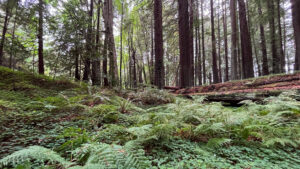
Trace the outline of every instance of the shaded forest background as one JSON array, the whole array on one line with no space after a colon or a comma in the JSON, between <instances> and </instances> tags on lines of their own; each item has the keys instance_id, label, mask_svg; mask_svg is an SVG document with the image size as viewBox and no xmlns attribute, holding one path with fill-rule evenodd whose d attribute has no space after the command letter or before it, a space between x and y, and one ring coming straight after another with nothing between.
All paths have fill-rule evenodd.
<instances>
[{"instance_id":1,"label":"shaded forest background","mask_svg":"<svg viewBox=\"0 0 300 169\"><path fill-rule=\"evenodd\" d=\"M99 86L120 86L128 88L136 87L142 84L155 85L161 88L165 86L173 86L188 87L281 73L291 73L300 69L300 38L300 20L299 16L300 6L299 0L219 0L215 1L191 0L95 0L2 0L0 5L1 11L0 25L2 31L0 45L0 65L20 70L49 75L55 78L67 78L86 81Z\"/></svg>"}]
</instances>

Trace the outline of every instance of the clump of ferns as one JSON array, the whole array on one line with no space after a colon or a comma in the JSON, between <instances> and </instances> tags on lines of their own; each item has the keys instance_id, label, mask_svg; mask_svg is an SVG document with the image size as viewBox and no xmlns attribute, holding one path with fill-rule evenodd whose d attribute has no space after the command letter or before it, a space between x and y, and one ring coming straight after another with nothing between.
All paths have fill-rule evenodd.
<instances>
[{"instance_id":1,"label":"clump of ferns","mask_svg":"<svg viewBox=\"0 0 300 169\"><path fill-rule=\"evenodd\" d=\"M132 106L132 104L130 100L128 99L126 100L124 99L120 101L119 104L119 112L123 114L129 114L131 110Z\"/></svg>"},{"instance_id":2,"label":"clump of ferns","mask_svg":"<svg viewBox=\"0 0 300 169\"><path fill-rule=\"evenodd\" d=\"M0 160L0 168L9 167L14 167L20 164L31 162L39 163L39 166L47 166L51 165L57 168L79 169L83 168L96 169L120 169L145 168L149 168L151 164L150 163L145 155L144 150L140 149L134 149L128 146L111 145L100 143L94 143L92 144L86 144L72 152L74 158L71 162L62 157L57 153L49 149L43 147L37 146L32 146L22 150L16 152Z\"/></svg>"}]
</instances>

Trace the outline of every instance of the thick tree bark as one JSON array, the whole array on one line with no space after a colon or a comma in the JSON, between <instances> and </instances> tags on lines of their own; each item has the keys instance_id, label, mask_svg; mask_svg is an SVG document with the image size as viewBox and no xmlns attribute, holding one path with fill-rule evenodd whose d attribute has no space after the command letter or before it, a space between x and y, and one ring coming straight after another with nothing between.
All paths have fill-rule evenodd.
<instances>
[{"instance_id":1,"label":"thick tree bark","mask_svg":"<svg viewBox=\"0 0 300 169\"><path fill-rule=\"evenodd\" d=\"M85 65L84 71L83 80L87 82L89 81L89 77L91 73L91 58L92 60L92 64L94 61L94 57L93 59L94 53L93 43L92 39L93 33L92 34L93 29L92 27L93 19L92 21L93 13L93 7L94 1L92 0L90 0L90 8L88 12L88 17L89 15L88 21L88 25L86 39L86 57L84 63L84 67ZM92 73L92 81L93 79L94 81L93 77L94 78Z\"/></svg>"},{"instance_id":2,"label":"thick tree bark","mask_svg":"<svg viewBox=\"0 0 300 169\"><path fill-rule=\"evenodd\" d=\"M280 4L280 0L276 0L277 4L277 13L278 35L279 36L278 40L279 44L280 64L281 73L285 73L286 72L285 69L286 64L285 57L283 49L282 38L282 32L281 19Z\"/></svg>"},{"instance_id":3,"label":"thick tree bark","mask_svg":"<svg viewBox=\"0 0 300 169\"><path fill-rule=\"evenodd\" d=\"M238 36L237 31L237 23L236 10L237 12L236 4L236 0L230 0L230 7L231 25L232 32L231 35L231 44L232 42L231 51L231 80L237 80L238 78L238 57L237 53L238 49L237 36Z\"/></svg>"},{"instance_id":4,"label":"thick tree bark","mask_svg":"<svg viewBox=\"0 0 300 169\"><path fill-rule=\"evenodd\" d=\"M211 28L212 44L212 61L213 77L213 83L218 83L219 81L218 68L217 61L216 44L215 30L214 21L214 7L213 0L210 0L211 14Z\"/></svg>"},{"instance_id":5,"label":"thick tree bark","mask_svg":"<svg viewBox=\"0 0 300 169\"><path fill-rule=\"evenodd\" d=\"M294 30L295 44L296 48L295 63L295 70L300 70L300 12L299 14L300 8L300 1L298 0L291 0L292 8L293 24Z\"/></svg>"},{"instance_id":6,"label":"thick tree bark","mask_svg":"<svg viewBox=\"0 0 300 169\"><path fill-rule=\"evenodd\" d=\"M206 62L205 47L205 34L204 19L204 10L203 8L204 0L202 0L201 3L201 21L202 27L201 25L202 39L202 65L203 71L202 69L203 77L203 83L206 84Z\"/></svg>"},{"instance_id":7,"label":"thick tree bark","mask_svg":"<svg viewBox=\"0 0 300 169\"><path fill-rule=\"evenodd\" d=\"M243 72L243 78L249 78L254 77L253 63L252 50L251 39L250 34L248 28L248 24L246 15L246 11L245 4L244 0L238 0L239 8L240 29L241 42L242 56L242 63L243 69L242 74Z\"/></svg>"},{"instance_id":8,"label":"thick tree bark","mask_svg":"<svg viewBox=\"0 0 300 169\"><path fill-rule=\"evenodd\" d=\"M104 8L103 13L107 36L107 44L108 52L109 64L110 86L116 86L118 83L118 70L116 58L116 53L114 37L113 32L113 5L112 0L105 0L104 3Z\"/></svg>"},{"instance_id":9,"label":"thick tree bark","mask_svg":"<svg viewBox=\"0 0 300 169\"><path fill-rule=\"evenodd\" d=\"M100 41L100 8L101 0L98 0L97 9L97 20L96 37L96 43L94 46L92 43L92 47L95 49L92 49L93 54L92 71L92 81L93 85L101 85L100 67L99 49ZM93 17L93 9L92 2L90 11L91 9L90 17ZM94 41L91 42L94 43ZM93 34L92 35L93 37Z\"/></svg>"},{"instance_id":10,"label":"thick tree bark","mask_svg":"<svg viewBox=\"0 0 300 169\"><path fill-rule=\"evenodd\" d=\"M228 55L228 45L227 30L227 13L226 0L222 3L224 3L224 7L223 20L223 24L224 40L225 56L225 77L224 81L227 82L225 81L229 81L229 70Z\"/></svg>"},{"instance_id":11,"label":"thick tree bark","mask_svg":"<svg viewBox=\"0 0 300 169\"><path fill-rule=\"evenodd\" d=\"M39 74L44 74L44 66L43 49L43 16L44 4L43 0L39 0L39 20L38 37L38 66Z\"/></svg>"},{"instance_id":12,"label":"thick tree bark","mask_svg":"<svg viewBox=\"0 0 300 169\"><path fill-rule=\"evenodd\" d=\"M108 46L108 35L106 31L105 36L105 38L103 52L103 71L102 69L103 73L103 78L104 84L102 84L106 87L110 86L109 85L108 78L107 63Z\"/></svg>"},{"instance_id":13,"label":"thick tree bark","mask_svg":"<svg viewBox=\"0 0 300 169\"><path fill-rule=\"evenodd\" d=\"M195 76L194 72L195 68L194 53L194 0L189 0L189 18L190 32L189 30L190 36L189 35L190 39L189 41L190 49L190 62L191 60L190 71L191 82L190 86L194 86L195 80Z\"/></svg>"},{"instance_id":14,"label":"thick tree bark","mask_svg":"<svg viewBox=\"0 0 300 169\"><path fill-rule=\"evenodd\" d=\"M190 70L191 63L190 58L190 45L189 40L190 34L189 29L190 31L189 24L189 18L188 5L188 1L186 0L178 0L178 4L179 22L179 36L180 56L180 87L183 88L190 87L191 83Z\"/></svg>"},{"instance_id":15,"label":"thick tree bark","mask_svg":"<svg viewBox=\"0 0 300 169\"><path fill-rule=\"evenodd\" d=\"M259 26L260 28L260 33L261 43L262 59L262 74L263 76L268 75L269 75L269 68L268 63L267 50L265 36L265 32L264 27L262 23L261 22ZM263 15L262 12L261 2L259 0L258 5L258 13L261 17Z\"/></svg>"},{"instance_id":16,"label":"thick tree bark","mask_svg":"<svg viewBox=\"0 0 300 169\"><path fill-rule=\"evenodd\" d=\"M280 73L280 58L277 53L276 37L275 24L274 19L275 15L274 8L274 1L272 0L268 0L267 3L268 5L269 15L268 19L269 18L270 31L270 35L272 51L272 59L273 73Z\"/></svg>"},{"instance_id":17,"label":"thick tree bark","mask_svg":"<svg viewBox=\"0 0 300 169\"><path fill-rule=\"evenodd\" d=\"M163 43L162 16L162 0L154 0L154 19L155 43L155 85L160 89L162 89L164 86L164 71L163 52Z\"/></svg>"}]
</instances>

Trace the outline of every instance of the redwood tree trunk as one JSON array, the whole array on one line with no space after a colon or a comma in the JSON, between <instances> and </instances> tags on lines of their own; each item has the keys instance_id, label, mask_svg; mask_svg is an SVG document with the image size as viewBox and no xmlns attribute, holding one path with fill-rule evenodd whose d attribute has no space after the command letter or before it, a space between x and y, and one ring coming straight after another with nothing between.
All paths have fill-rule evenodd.
<instances>
[{"instance_id":1,"label":"redwood tree trunk","mask_svg":"<svg viewBox=\"0 0 300 169\"><path fill-rule=\"evenodd\" d=\"M100 60L98 52L99 52L100 36L100 6L101 0L98 0L97 9L97 20L96 37L96 46L92 45L93 47L92 51L93 53L92 71L92 81L93 85L101 85L100 68ZM91 8L90 17L94 16L93 15L93 7L91 3ZM94 41L91 42L94 43Z\"/></svg>"},{"instance_id":2,"label":"redwood tree trunk","mask_svg":"<svg viewBox=\"0 0 300 169\"><path fill-rule=\"evenodd\" d=\"M189 87L191 85L190 68L191 64L190 57L190 52L189 35L190 37L189 29L190 31L189 24L189 18L188 5L188 1L186 0L178 0L178 4L179 22L179 37L180 57L180 87L183 88Z\"/></svg>"},{"instance_id":3,"label":"redwood tree trunk","mask_svg":"<svg viewBox=\"0 0 300 169\"><path fill-rule=\"evenodd\" d=\"M218 40L218 64L219 78L219 82L222 82L222 64L221 49L221 33L220 18L220 10L217 10L217 26L218 34L217 32ZM218 6L220 3L220 1L218 0Z\"/></svg>"},{"instance_id":4,"label":"redwood tree trunk","mask_svg":"<svg viewBox=\"0 0 300 169\"><path fill-rule=\"evenodd\" d=\"M163 52L163 43L162 16L162 0L154 0L154 20L155 44L155 85L160 89L162 89L164 86L164 71Z\"/></svg>"},{"instance_id":5,"label":"redwood tree trunk","mask_svg":"<svg viewBox=\"0 0 300 169\"><path fill-rule=\"evenodd\" d=\"M107 36L107 44L109 63L110 86L116 86L118 83L118 73L116 57L116 53L114 37L113 32L113 4L112 0L105 0L104 3L104 8L103 13L106 30Z\"/></svg>"},{"instance_id":6,"label":"redwood tree trunk","mask_svg":"<svg viewBox=\"0 0 300 169\"><path fill-rule=\"evenodd\" d=\"M190 71L191 82L190 86L194 86L195 80L194 70L195 70L194 52L194 0L189 0L189 17L190 33L189 31L190 35L189 43L190 47L190 62L191 60Z\"/></svg>"},{"instance_id":7,"label":"redwood tree trunk","mask_svg":"<svg viewBox=\"0 0 300 169\"><path fill-rule=\"evenodd\" d=\"M43 51L43 11L44 9L43 0L39 0L39 20L38 37L38 66L39 74L44 74L44 68Z\"/></svg>"},{"instance_id":8,"label":"redwood tree trunk","mask_svg":"<svg viewBox=\"0 0 300 169\"><path fill-rule=\"evenodd\" d=\"M202 69L203 77L203 83L206 84L206 62L205 47L205 33L204 29L205 31L204 22L204 13L203 6L204 0L202 0L201 3L201 21L202 27L201 25L202 39L202 65L203 71Z\"/></svg>"},{"instance_id":9,"label":"redwood tree trunk","mask_svg":"<svg viewBox=\"0 0 300 169\"><path fill-rule=\"evenodd\" d=\"M216 44L215 30L214 23L214 7L213 0L210 0L211 12L211 28L212 44L212 61L213 77L213 83L217 83L219 82L218 69L217 61Z\"/></svg>"},{"instance_id":10,"label":"redwood tree trunk","mask_svg":"<svg viewBox=\"0 0 300 169\"><path fill-rule=\"evenodd\" d=\"M262 74L263 76L268 75L269 75L269 71L268 62L267 52L265 36L265 32L264 27L262 23L260 23L260 34L261 42L262 58ZM261 17L262 15L261 3L259 0L258 5L258 13Z\"/></svg>"},{"instance_id":11,"label":"redwood tree trunk","mask_svg":"<svg viewBox=\"0 0 300 169\"><path fill-rule=\"evenodd\" d=\"M272 50L272 57L273 73L280 73L280 58L277 53L276 36L275 27L274 16L275 18L274 5L274 1L272 0L268 0L267 3L268 4L269 16L270 31L270 35Z\"/></svg>"},{"instance_id":12,"label":"redwood tree trunk","mask_svg":"<svg viewBox=\"0 0 300 169\"><path fill-rule=\"evenodd\" d=\"M225 82L228 81L229 81L229 70L228 55L228 45L227 30L227 13L226 0L222 3L224 3L224 8L223 23L224 40L225 54L225 80L224 78Z\"/></svg>"},{"instance_id":13,"label":"redwood tree trunk","mask_svg":"<svg viewBox=\"0 0 300 169\"><path fill-rule=\"evenodd\" d=\"M251 39L248 27L248 23L247 21L245 4L244 0L238 0L239 8L240 29L241 44L242 56L243 78L249 78L254 77L253 63L252 50Z\"/></svg>"},{"instance_id":14,"label":"redwood tree trunk","mask_svg":"<svg viewBox=\"0 0 300 169\"><path fill-rule=\"evenodd\" d=\"M231 25L232 32L231 35L231 44L232 42L231 51L231 80L237 80L238 78L238 54L237 56L238 49L238 45L237 41L238 37L237 30L237 22L236 9L237 11L236 4L236 0L230 0L230 7Z\"/></svg>"},{"instance_id":15,"label":"redwood tree trunk","mask_svg":"<svg viewBox=\"0 0 300 169\"><path fill-rule=\"evenodd\" d=\"M278 34L279 38L278 39L279 43L280 59L280 65L281 73L285 73L286 72L285 69L286 62L285 61L285 57L283 49L282 38L282 33L281 20L280 5L280 0L276 0L277 4L277 16L278 14L277 18L278 30Z\"/></svg>"},{"instance_id":16,"label":"redwood tree trunk","mask_svg":"<svg viewBox=\"0 0 300 169\"><path fill-rule=\"evenodd\" d=\"M300 70L300 12L299 14L300 8L300 1L298 0L291 0L292 8L293 24L294 30L295 44L296 48L295 63L295 70Z\"/></svg>"}]
</instances>

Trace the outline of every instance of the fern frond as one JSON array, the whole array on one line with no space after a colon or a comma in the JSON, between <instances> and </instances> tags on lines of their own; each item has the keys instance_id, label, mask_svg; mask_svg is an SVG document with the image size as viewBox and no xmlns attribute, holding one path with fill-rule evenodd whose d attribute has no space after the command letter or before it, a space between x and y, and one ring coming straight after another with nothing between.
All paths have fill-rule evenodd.
<instances>
[{"instance_id":1,"label":"fern frond","mask_svg":"<svg viewBox=\"0 0 300 169\"><path fill-rule=\"evenodd\" d=\"M264 140L264 145L266 145L268 147L274 146L278 144L282 146L286 146L289 145L295 147L299 146L298 145L296 141L295 143L293 140L285 138L270 138L272 139L268 139Z\"/></svg>"},{"instance_id":2,"label":"fern frond","mask_svg":"<svg viewBox=\"0 0 300 169\"><path fill-rule=\"evenodd\" d=\"M230 143L232 140L227 138L212 138L214 139L210 139L207 144L208 147L211 148L217 148Z\"/></svg>"},{"instance_id":3,"label":"fern frond","mask_svg":"<svg viewBox=\"0 0 300 169\"><path fill-rule=\"evenodd\" d=\"M58 154L55 152L46 148L39 146L32 146L25 149L21 150L14 153L0 160L0 168L2 168L6 166L11 165L15 166L15 165L19 164L32 160L36 160L40 162L46 162L53 164L58 164L65 167L71 166L73 163L67 161Z\"/></svg>"}]
</instances>

